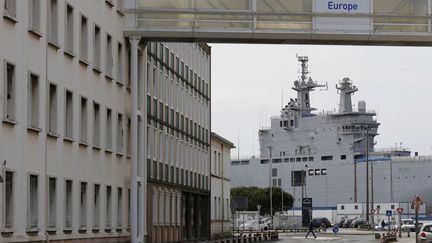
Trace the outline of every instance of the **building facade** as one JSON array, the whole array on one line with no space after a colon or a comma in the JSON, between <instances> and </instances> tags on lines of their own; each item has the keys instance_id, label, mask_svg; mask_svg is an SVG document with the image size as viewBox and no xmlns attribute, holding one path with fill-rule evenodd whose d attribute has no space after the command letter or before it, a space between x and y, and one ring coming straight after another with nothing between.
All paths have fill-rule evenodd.
<instances>
[{"instance_id":1,"label":"building facade","mask_svg":"<svg viewBox=\"0 0 432 243\"><path fill-rule=\"evenodd\" d=\"M231 176L230 172L231 162L230 149L235 148L234 144L217 134L213 132L211 134L211 152L212 156L211 161L211 234L214 239L226 235L230 235L231 225L230 188L231 188L230 184Z\"/></svg>"},{"instance_id":2,"label":"building facade","mask_svg":"<svg viewBox=\"0 0 432 243\"><path fill-rule=\"evenodd\" d=\"M108 0L89 1L43 0L24 1L0 0L0 104L0 174L4 181L0 185L0 242L26 242L31 241L74 242L89 238L94 242L130 242L132 201L136 200L144 212L146 225L141 221L140 232L145 231L149 242L166 242L210 236L210 226L206 225L210 204L210 137L210 48L205 44L146 43L138 40L139 51L134 54L132 41L124 36L124 2ZM143 179L148 178L145 195L133 195L131 167L135 153L145 165L145 175L137 174ZM138 124L145 122L147 140L143 143L139 134L140 142L134 150L134 112L132 98L138 92ZM135 71L131 69L134 59L138 61Z\"/></svg>"},{"instance_id":3,"label":"building facade","mask_svg":"<svg viewBox=\"0 0 432 243\"><path fill-rule=\"evenodd\" d=\"M147 80L148 91L147 98L148 119L147 124L148 141L147 148L148 171L147 169L148 185L147 201L148 221L147 228L150 242L169 242L187 239L200 239L209 237L210 177L210 82L210 48L204 44L189 44L159 43L153 42L148 45Z\"/></svg>"}]
</instances>

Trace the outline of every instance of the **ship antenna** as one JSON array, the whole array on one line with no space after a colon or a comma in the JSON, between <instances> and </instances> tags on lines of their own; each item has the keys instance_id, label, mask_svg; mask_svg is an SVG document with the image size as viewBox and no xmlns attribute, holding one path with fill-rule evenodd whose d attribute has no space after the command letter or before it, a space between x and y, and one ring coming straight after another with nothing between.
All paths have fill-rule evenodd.
<instances>
[{"instance_id":1,"label":"ship antenna","mask_svg":"<svg viewBox=\"0 0 432 243\"><path fill-rule=\"evenodd\" d=\"M305 82L309 73L308 66L308 57L306 56L297 56L298 61L301 63L301 81L304 82Z\"/></svg>"}]
</instances>

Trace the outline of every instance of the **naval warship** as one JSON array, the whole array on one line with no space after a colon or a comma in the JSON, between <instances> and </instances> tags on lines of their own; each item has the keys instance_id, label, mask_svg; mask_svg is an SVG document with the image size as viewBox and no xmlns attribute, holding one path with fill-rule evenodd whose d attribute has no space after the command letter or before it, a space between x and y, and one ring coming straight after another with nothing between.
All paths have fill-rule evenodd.
<instances>
[{"instance_id":1,"label":"naval warship","mask_svg":"<svg viewBox=\"0 0 432 243\"><path fill-rule=\"evenodd\" d=\"M297 56L301 68L301 75L292 88L297 92L297 97L292 99L283 107L279 116L270 117L271 127L260 129L258 133L260 149L259 157L243 158L233 158L231 164L232 176L231 187L248 186L268 187L270 185L282 188L294 196L294 207L301 207L301 198L312 198L314 207L333 208L342 203L361 203L366 202L366 178L369 178L369 199L378 202L411 202L417 193L427 205L432 205L432 156L411 156L410 150L401 148L386 150L375 149L374 139L378 134L379 124L376 119L376 112L367 109L365 101L358 101L357 109L353 109L352 96L358 89L350 78L343 78L336 87L340 97L338 111L318 113L311 105L311 93L318 88L324 86L313 80L309 75L308 62L308 56Z\"/></svg>"}]
</instances>

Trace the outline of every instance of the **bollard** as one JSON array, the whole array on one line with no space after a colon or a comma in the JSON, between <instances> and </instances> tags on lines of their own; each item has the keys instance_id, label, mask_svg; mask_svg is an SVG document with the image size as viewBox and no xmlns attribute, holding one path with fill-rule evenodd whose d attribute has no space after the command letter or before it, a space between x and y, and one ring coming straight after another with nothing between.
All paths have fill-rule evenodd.
<instances>
[{"instance_id":1,"label":"bollard","mask_svg":"<svg viewBox=\"0 0 432 243\"><path fill-rule=\"evenodd\" d=\"M399 229L399 238L402 238L402 229Z\"/></svg>"}]
</instances>

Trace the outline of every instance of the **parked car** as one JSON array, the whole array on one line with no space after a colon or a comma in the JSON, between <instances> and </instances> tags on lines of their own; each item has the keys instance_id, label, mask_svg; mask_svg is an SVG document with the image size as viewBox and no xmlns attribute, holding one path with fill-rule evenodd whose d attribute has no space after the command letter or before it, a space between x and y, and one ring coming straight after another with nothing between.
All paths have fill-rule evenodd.
<instances>
[{"instance_id":1,"label":"parked car","mask_svg":"<svg viewBox=\"0 0 432 243\"><path fill-rule=\"evenodd\" d=\"M240 225L239 228L241 230L265 230L265 231L269 229L269 228L268 224L261 220L250 220L245 223Z\"/></svg>"},{"instance_id":2,"label":"parked car","mask_svg":"<svg viewBox=\"0 0 432 243\"><path fill-rule=\"evenodd\" d=\"M416 231L415 230L415 223L413 219L402 219L401 222L401 229L404 231L408 231L408 230L412 232Z\"/></svg>"},{"instance_id":3,"label":"parked car","mask_svg":"<svg viewBox=\"0 0 432 243\"><path fill-rule=\"evenodd\" d=\"M431 242L432 240L432 223L424 223L419 232L419 241L422 242Z\"/></svg>"},{"instance_id":4,"label":"parked car","mask_svg":"<svg viewBox=\"0 0 432 243\"><path fill-rule=\"evenodd\" d=\"M349 228L351 223L354 219L349 219L345 220L344 225L343 223L343 228Z\"/></svg>"},{"instance_id":5,"label":"parked car","mask_svg":"<svg viewBox=\"0 0 432 243\"><path fill-rule=\"evenodd\" d=\"M350 223L350 228L357 228L362 225L366 225L369 223L365 220L367 219L362 218L358 218L354 220Z\"/></svg>"},{"instance_id":6,"label":"parked car","mask_svg":"<svg viewBox=\"0 0 432 243\"><path fill-rule=\"evenodd\" d=\"M321 218L313 218L311 222L311 223L314 228L319 228L323 226L321 225L325 225L328 228L332 227L331 226L331 222L326 218L325 217Z\"/></svg>"}]
</instances>

